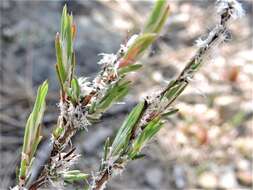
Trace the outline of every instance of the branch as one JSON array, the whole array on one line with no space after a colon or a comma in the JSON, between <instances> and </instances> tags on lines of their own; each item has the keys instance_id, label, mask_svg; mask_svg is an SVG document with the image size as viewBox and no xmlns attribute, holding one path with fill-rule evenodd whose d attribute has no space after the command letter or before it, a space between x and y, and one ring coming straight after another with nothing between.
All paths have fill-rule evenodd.
<instances>
[{"instance_id":1,"label":"branch","mask_svg":"<svg viewBox=\"0 0 253 190\"><path fill-rule=\"evenodd\" d=\"M133 35L126 44L122 45L116 54L102 54L102 59L98 62L102 67L102 69L93 81L89 82L86 78L78 78L75 74L75 55L73 47L73 42L75 38L76 27L73 23L73 16L67 12L67 6L63 8L61 23L61 32L56 34L55 44L57 61L56 70L60 86L60 100L59 104L60 112L57 123L52 136L52 149L48 161L41 172L39 178L28 188L31 190L36 189L48 182L60 179L62 171L68 171L74 161L80 156L75 153L73 146L66 154L66 146L71 143L71 139L79 129L85 129L95 121L97 121L106 110L114 103L122 99L128 92L130 82L124 78L127 74L140 68L141 66L135 63L149 46L154 42L162 28L169 14L169 7L165 0L157 0L154 8L142 32L138 35Z\"/></svg>"},{"instance_id":2,"label":"branch","mask_svg":"<svg viewBox=\"0 0 253 190\"><path fill-rule=\"evenodd\" d=\"M110 146L107 139L104 150L104 154L100 168L96 175L92 179L92 183L89 188L91 190L103 190L111 177L122 173L129 161L144 157L140 153L142 149L147 143L163 126L166 117L177 112L178 111L171 107L172 104L188 85L190 80L199 69L204 62L206 57L210 52L213 49L227 38L227 24L231 19L235 19L243 15L243 10L240 4L235 0L219 0L217 9L220 16L220 21L211 31L204 40L198 40L197 44L199 48L194 57L188 62L183 70L174 81L171 81L167 87L155 96L151 97L147 97L144 101L139 103L133 110L125 120L124 122Z\"/></svg>"}]
</instances>

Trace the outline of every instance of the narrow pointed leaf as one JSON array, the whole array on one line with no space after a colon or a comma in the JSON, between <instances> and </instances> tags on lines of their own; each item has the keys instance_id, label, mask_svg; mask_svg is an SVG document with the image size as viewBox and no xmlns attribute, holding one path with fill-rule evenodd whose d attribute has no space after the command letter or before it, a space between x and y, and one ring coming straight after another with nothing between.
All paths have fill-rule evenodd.
<instances>
[{"instance_id":1,"label":"narrow pointed leaf","mask_svg":"<svg viewBox=\"0 0 253 190\"><path fill-rule=\"evenodd\" d=\"M160 120L160 118L155 118L155 119L149 122L148 124L141 133L136 139L133 143L132 148L129 154L130 156L130 158L134 158L141 150L148 141L158 132L163 125L162 124Z\"/></svg>"},{"instance_id":2,"label":"narrow pointed leaf","mask_svg":"<svg viewBox=\"0 0 253 190\"><path fill-rule=\"evenodd\" d=\"M170 12L169 11L169 6L167 6L165 12L164 10L164 14L162 16L160 21L159 21L154 29L154 32L158 33L159 32L160 32L164 25L168 17Z\"/></svg>"},{"instance_id":3,"label":"narrow pointed leaf","mask_svg":"<svg viewBox=\"0 0 253 190\"><path fill-rule=\"evenodd\" d=\"M66 4L65 4L62 11L61 22L61 32L62 38L64 35L64 34L66 23L67 12L67 8Z\"/></svg>"},{"instance_id":4,"label":"narrow pointed leaf","mask_svg":"<svg viewBox=\"0 0 253 190\"><path fill-rule=\"evenodd\" d=\"M131 72L135 71L141 68L143 66L140 64L133 64L135 65L131 65L121 68L119 71L119 75L121 75Z\"/></svg>"},{"instance_id":5,"label":"narrow pointed leaf","mask_svg":"<svg viewBox=\"0 0 253 190\"><path fill-rule=\"evenodd\" d=\"M144 102L140 102L131 112L127 118L126 118L118 132L113 142L112 147L112 155L116 155L125 148L129 141L132 130L136 124L139 120L144 108Z\"/></svg>"},{"instance_id":6,"label":"narrow pointed leaf","mask_svg":"<svg viewBox=\"0 0 253 190\"><path fill-rule=\"evenodd\" d=\"M168 10L168 5L166 1L167 0L156 0L156 3L150 15L144 28L144 33L151 32L158 32L157 28L159 24L164 17L164 16Z\"/></svg>"},{"instance_id":7,"label":"narrow pointed leaf","mask_svg":"<svg viewBox=\"0 0 253 190\"><path fill-rule=\"evenodd\" d=\"M96 110L102 112L109 108L112 103L120 100L127 94L129 87L130 81L122 81L122 80L118 82L117 83L112 85L112 87L108 89L106 94L96 106Z\"/></svg>"},{"instance_id":8,"label":"narrow pointed leaf","mask_svg":"<svg viewBox=\"0 0 253 190\"><path fill-rule=\"evenodd\" d=\"M86 180L89 176L90 175L80 172L82 171L76 170L71 170L73 171L68 171L63 173L62 176L64 180L65 181L69 183L73 183L75 182L82 181Z\"/></svg>"},{"instance_id":9,"label":"narrow pointed leaf","mask_svg":"<svg viewBox=\"0 0 253 190\"><path fill-rule=\"evenodd\" d=\"M171 109L167 111L165 111L162 115L162 117L166 117L174 114L178 112L180 110L178 109Z\"/></svg>"},{"instance_id":10,"label":"narrow pointed leaf","mask_svg":"<svg viewBox=\"0 0 253 190\"><path fill-rule=\"evenodd\" d=\"M45 108L45 99L47 94L48 88L48 84L46 80L38 89L36 98L33 110L30 115L28 119L26 124L24 138L22 150L22 154L20 170L19 177L21 181L21 178L26 178L28 166L32 165L31 164L31 160L32 160L35 153L38 145L42 137L41 138L40 131L40 127L42 120Z\"/></svg>"},{"instance_id":11,"label":"narrow pointed leaf","mask_svg":"<svg viewBox=\"0 0 253 190\"><path fill-rule=\"evenodd\" d=\"M64 128L62 127L58 127L60 126L56 127L54 131L53 130L53 135L55 139L59 139L57 138L60 137L60 135L64 132Z\"/></svg>"},{"instance_id":12,"label":"narrow pointed leaf","mask_svg":"<svg viewBox=\"0 0 253 190\"><path fill-rule=\"evenodd\" d=\"M147 155L143 154L137 154L130 159L134 160L141 159L145 157Z\"/></svg>"},{"instance_id":13,"label":"narrow pointed leaf","mask_svg":"<svg viewBox=\"0 0 253 190\"><path fill-rule=\"evenodd\" d=\"M73 95L72 93L72 98L77 102L78 102L80 95L80 87L78 82L76 78L73 78L71 82L71 87L72 91Z\"/></svg>"},{"instance_id":14,"label":"narrow pointed leaf","mask_svg":"<svg viewBox=\"0 0 253 190\"><path fill-rule=\"evenodd\" d=\"M64 91L64 83L59 70L59 66L56 64L55 66L57 77L59 81L60 85L62 91Z\"/></svg>"},{"instance_id":15,"label":"narrow pointed leaf","mask_svg":"<svg viewBox=\"0 0 253 190\"><path fill-rule=\"evenodd\" d=\"M69 79L71 82L74 76L74 74L76 63L76 58L74 52L72 52L71 61L71 66Z\"/></svg>"},{"instance_id":16,"label":"narrow pointed leaf","mask_svg":"<svg viewBox=\"0 0 253 190\"><path fill-rule=\"evenodd\" d=\"M29 141L35 138L34 138L39 127L40 122L41 123L45 108L45 100L48 89L48 84L46 80L38 89L37 96L34 106L33 110L29 117L26 125L25 132L24 140L22 152L27 152L29 146L31 146L31 142L27 142L27 140Z\"/></svg>"},{"instance_id":17,"label":"narrow pointed leaf","mask_svg":"<svg viewBox=\"0 0 253 190\"><path fill-rule=\"evenodd\" d=\"M57 72L59 73L61 80L61 81L59 82L64 83L66 79L66 73L63 63L62 54L62 50L60 42L60 36L58 32L56 35L55 42L56 56L57 60L58 70Z\"/></svg>"},{"instance_id":18,"label":"narrow pointed leaf","mask_svg":"<svg viewBox=\"0 0 253 190\"><path fill-rule=\"evenodd\" d=\"M67 50L67 56L70 58L72 54L72 16L67 16L66 30L66 34Z\"/></svg>"},{"instance_id":19,"label":"narrow pointed leaf","mask_svg":"<svg viewBox=\"0 0 253 190\"><path fill-rule=\"evenodd\" d=\"M171 100L178 96L184 89L187 85L187 83L183 82L184 83L175 84L167 90L164 96L165 97L169 98L167 99L170 100Z\"/></svg>"},{"instance_id":20,"label":"narrow pointed leaf","mask_svg":"<svg viewBox=\"0 0 253 190\"><path fill-rule=\"evenodd\" d=\"M105 143L104 150L104 154L103 159L106 160L107 158L108 152L109 150L110 138L108 137Z\"/></svg>"},{"instance_id":21,"label":"narrow pointed leaf","mask_svg":"<svg viewBox=\"0 0 253 190\"><path fill-rule=\"evenodd\" d=\"M108 137L106 140L104 147L103 159L102 160L100 167L99 171L100 169L100 171L104 169L105 165L105 160L106 162L109 151L110 142L110 138Z\"/></svg>"},{"instance_id":22,"label":"narrow pointed leaf","mask_svg":"<svg viewBox=\"0 0 253 190\"><path fill-rule=\"evenodd\" d=\"M129 48L128 50L120 62L120 68L127 66L136 60L149 46L155 39L157 36L157 34L155 33L147 33L143 34L139 34L141 35L137 37L137 38Z\"/></svg>"},{"instance_id":23,"label":"narrow pointed leaf","mask_svg":"<svg viewBox=\"0 0 253 190\"><path fill-rule=\"evenodd\" d=\"M19 174L19 178L25 178L26 176L27 165L26 160L21 160L21 162Z\"/></svg>"}]
</instances>

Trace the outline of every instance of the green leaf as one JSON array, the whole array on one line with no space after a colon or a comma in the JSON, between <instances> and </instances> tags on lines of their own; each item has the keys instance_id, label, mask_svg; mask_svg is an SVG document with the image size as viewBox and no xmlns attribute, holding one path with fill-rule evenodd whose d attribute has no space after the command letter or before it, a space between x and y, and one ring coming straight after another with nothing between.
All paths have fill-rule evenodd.
<instances>
[{"instance_id":1,"label":"green leaf","mask_svg":"<svg viewBox=\"0 0 253 190\"><path fill-rule=\"evenodd\" d=\"M147 155L143 154L137 154L130 159L134 160L141 159L145 157Z\"/></svg>"},{"instance_id":2,"label":"green leaf","mask_svg":"<svg viewBox=\"0 0 253 190\"><path fill-rule=\"evenodd\" d=\"M107 158L108 152L109 150L110 138L108 137L105 143L104 150L104 154L103 159L106 160Z\"/></svg>"},{"instance_id":3,"label":"green leaf","mask_svg":"<svg viewBox=\"0 0 253 190\"><path fill-rule=\"evenodd\" d=\"M135 71L141 68L143 66L140 64L132 64L134 65L130 65L119 69L118 74L121 75L131 72Z\"/></svg>"},{"instance_id":4,"label":"green leaf","mask_svg":"<svg viewBox=\"0 0 253 190\"><path fill-rule=\"evenodd\" d=\"M155 39L157 36L157 34L155 33L142 33L144 34L140 34L130 47L129 47L120 64L120 67L124 67L127 66L136 60L149 46Z\"/></svg>"},{"instance_id":5,"label":"green leaf","mask_svg":"<svg viewBox=\"0 0 253 190\"><path fill-rule=\"evenodd\" d=\"M154 119L148 123L148 124L141 133L137 137L134 141L132 147L132 149L130 149L129 154L130 158L132 159L136 157L147 142L160 130L162 126L163 126L161 120L160 122L160 118L156 118Z\"/></svg>"},{"instance_id":6,"label":"green leaf","mask_svg":"<svg viewBox=\"0 0 253 190\"><path fill-rule=\"evenodd\" d=\"M66 4L63 8L61 20L61 31L60 33L61 34L57 33L55 43L57 61L57 65L56 70L57 74L61 87L65 93L70 86L74 75L75 62L75 58L73 50L73 45L74 31L72 30L73 26L73 16L70 14L68 14L67 8Z\"/></svg>"},{"instance_id":7,"label":"green leaf","mask_svg":"<svg viewBox=\"0 0 253 190\"><path fill-rule=\"evenodd\" d=\"M53 132L54 139L58 139L58 136L59 138L64 131L64 128L59 126L55 128Z\"/></svg>"},{"instance_id":8,"label":"green leaf","mask_svg":"<svg viewBox=\"0 0 253 190\"><path fill-rule=\"evenodd\" d=\"M91 106L89 108L89 114L93 114L96 110L96 102L94 102L96 101L92 102Z\"/></svg>"},{"instance_id":9,"label":"green leaf","mask_svg":"<svg viewBox=\"0 0 253 190\"><path fill-rule=\"evenodd\" d=\"M103 112L109 108L113 102L119 101L120 100L128 93L130 81L119 80L116 84L114 84L108 89L106 94L100 101L96 106L96 111L99 112Z\"/></svg>"},{"instance_id":10,"label":"green leaf","mask_svg":"<svg viewBox=\"0 0 253 190\"><path fill-rule=\"evenodd\" d=\"M123 57L120 61L119 66L121 68L125 67L133 63L138 57L142 55L142 54L150 45L155 40L163 26L169 14L169 7L166 1L167 0L157 0L152 12L148 20L147 21L142 34L141 33L129 48Z\"/></svg>"},{"instance_id":11,"label":"green leaf","mask_svg":"<svg viewBox=\"0 0 253 190\"><path fill-rule=\"evenodd\" d=\"M104 147L103 159L100 166L100 171L102 171L103 170L105 166L105 162L107 159L109 151L110 142L110 138L108 137L106 140Z\"/></svg>"},{"instance_id":12,"label":"green leaf","mask_svg":"<svg viewBox=\"0 0 253 190\"><path fill-rule=\"evenodd\" d=\"M127 87L120 89L119 90L116 97L114 98L114 102L118 102L122 100L128 93L129 92L129 88L127 85Z\"/></svg>"},{"instance_id":13,"label":"green leaf","mask_svg":"<svg viewBox=\"0 0 253 190\"><path fill-rule=\"evenodd\" d=\"M154 30L154 32L159 33L163 27L168 17L170 12L169 13L169 8L168 5L165 11L160 20L160 22L158 22Z\"/></svg>"},{"instance_id":14,"label":"green leaf","mask_svg":"<svg viewBox=\"0 0 253 190\"><path fill-rule=\"evenodd\" d=\"M183 90L184 90L187 85L187 83L186 82L182 82L178 83L176 81L168 85L171 86L167 89L164 95L164 97L165 97L170 101L174 99L180 95Z\"/></svg>"},{"instance_id":15,"label":"green leaf","mask_svg":"<svg viewBox=\"0 0 253 190\"><path fill-rule=\"evenodd\" d=\"M76 63L76 58L74 53L73 51L71 58L71 64L70 75L69 79L71 82L74 76L74 74Z\"/></svg>"},{"instance_id":16,"label":"green leaf","mask_svg":"<svg viewBox=\"0 0 253 190\"><path fill-rule=\"evenodd\" d=\"M174 114L178 112L180 110L178 109L169 109L171 110L164 111L164 114L163 112L162 117L166 117Z\"/></svg>"},{"instance_id":17,"label":"green leaf","mask_svg":"<svg viewBox=\"0 0 253 190\"><path fill-rule=\"evenodd\" d=\"M27 167L30 166L31 161L36 151L38 145L41 140L42 136L40 134L40 127L45 109L45 100L48 90L48 84L46 80L38 89L36 98L33 110L30 115L28 119L26 124L24 137L22 150L22 154L20 170L20 177L25 177L27 173Z\"/></svg>"},{"instance_id":18,"label":"green leaf","mask_svg":"<svg viewBox=\"0 0 253 190\"><path fill-rule=\"evenodd\" d=\"M30 146L32 146L31 155L35 155L35 153L40 142L42 138L41 133L41 125L39 125L38 130L37 129L34 142L35 143Z\"/></svg>"},{"instance_id":19,"label":"green leaf","mask_svg":"<svg viewBox=\"0 0 253 190\"><path fill-rule=\"evenodd\" d=\"M56 55L58 68L56 69L58 69L57 73L58 71L61 80L60 81L62 84L63 85L66 80L66 72L63 64L62 55L62 50L60 42L60 37L59 33L56 34L55 43Z\"/></svg>"},{"instance_id":20,"label":"green leaf","mask_svg":"<svg viewBox=\"0 0 253 190\"><path fill-rule=\"evenodd\" d=\"M82 173L80 170L72 170L70 171L64 172L62 175L62 176L64 180L65 181L69 183L73 183L75 182L82 181L86 180L89 176L89 174Z\"/></svg>"},{"instance_id":21,"label":"green leaf","mask_svg":"<svg viewBox=\"0 0 253 190\"><path fill-rule=\"evenodd\" d=\"M60 73L58 64L55 65L57 77L59 81L60 85L62 91L64 91L64 83L62 77L61 79L61 74Z\"/></svg>"},{"instance_id":22,"label":"green leaf","mask_svg":"<svg viewBox=\"0 0 253 190\"><path fill-rule=\"evenodd\" d=\"M125 120L117 133L112 145L112 155L116 155L120 152L126 150L124 149L128 146L128 142L130 138L132 130L138 122L143 112L144 106L145 105L144 102L140 102L131 112Z\"/></svg>"},{"instance_id":23,"label":"green leaf","mask_svg":"<svg viewBox=\"0 0 253 190\"><path fill-rule=\"evenodd\" d=\"M67 14L67 5L65 4L62 11L61 22L61 35L63 41L63 39L64 33L66 24Z\"/></svg>"},{"instance_id":24,"label":"green leaf","mask_svg":"<svg viewBox=\"0 0 253 190\"><path fill-rule=\"evenodd\" d=\"M168 16L169 8L168 4L167 4L166 0L157 0L155 5L144 28L144 33L150 33L159 32Z\"/></svg>"},{"instance_id":25,"label":"green leaf","mask_svg":"<svg viewBox=\"0 0 253 190\"><path fill-rule=\"evenodd\" d=\"M67 19L66 28L66 34L67 50L67 55L69 58L69 60L71 60L70 57L71 59L73 49L72 40L72 23L73 17L72 15L68 15Z\"/></svg>"},{"instance_id":26,"label":"green leaf","mask_svg":"<svg viewBox=\"0 0 253 190\"><path fill-rule=\"evenodd\" d=\"M24 159L22 160L21 161L20 170L19 174L19 178L25 178L26 176L27 171L26 173L27 168L27 164L25 159Z\"/></svg>"},{"instance_id":27,"label":"green leaf","mask_svg":"<svg viewBox=\"0 0 253 190\"><path fill-rule=\"evenodd\" d=\"M29 143L34 142L34 141L37 134L38 129L39 131L39 126L42 120L45 108L45 99L47 94L48 88L48 84L46 80L41 86L39 86L36 99L33 110L28 119L25 130L25 134L22 152L29 153L29 151L32 150L28 148L32 145Z\"/></svg>"},{"instance_id":28,"label":"green leaf","mask_svg":"<svg viewBox=\"0 0 253 190\"><path fill-rule=\"evenodd\" d=\"M72 96L72 97L75 101L77 103L79 99L80 95L80 87L77 79L75 78L73 78L71 82Z\"/></svg>"}]
</instances>

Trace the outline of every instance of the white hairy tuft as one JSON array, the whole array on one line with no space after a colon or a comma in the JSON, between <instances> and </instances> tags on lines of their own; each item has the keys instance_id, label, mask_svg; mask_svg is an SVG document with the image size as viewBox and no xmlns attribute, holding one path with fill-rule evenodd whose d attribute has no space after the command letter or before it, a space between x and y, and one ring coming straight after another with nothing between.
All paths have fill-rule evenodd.
<instances>
[{"instance_id":1,"label":"white hairy tuft","mask_svg":"<svg viewBox=\"0 0 253 190\"><path fill-rule=\"evenodd\" d=\"M102 59L97 63L100 65L112 65L116 62L117 58L118 57L114 54L111 54L101 53L98 55L102 56Z\"/></svg>"},{"instance_id":2,"label":"white hairy tuft","mask_svg":"<svg viewBox=\"0 0 253 190\"><path fill-rule=\"evenodd\" d=\"M201 48L206 46L207 44L207 40L206 39L198 38L195 42L196 46Z\"/></svg>"},{"instance_id":3,"label":"white hairy tuft","mask_svg":"<svg viewBox=\"0 0 253 190\"><path fill-rule=\"evenodd\" d=\"M93 88L91 85L91 82L88 81L88 78L84 77L80 77L79 79L78 77L78 83L80 87L81 95L84 96L88 95L92 92Z\"/></svg>"},{"instance_id":4,"label":"white hairy tuft","mask_svg":"<svg viewBox=\"0 0 253 190\"><path fill-rule=\"evenodd\" d=\"M217 12L220 14L223 14L228 8L230 11L231 17L234 19L240 18L245 15L245 12L243 8L242 7L241 3L240 3L236 0L217 0L217 4L218 4L217 8Z\"/></svg>"}]
</instances>

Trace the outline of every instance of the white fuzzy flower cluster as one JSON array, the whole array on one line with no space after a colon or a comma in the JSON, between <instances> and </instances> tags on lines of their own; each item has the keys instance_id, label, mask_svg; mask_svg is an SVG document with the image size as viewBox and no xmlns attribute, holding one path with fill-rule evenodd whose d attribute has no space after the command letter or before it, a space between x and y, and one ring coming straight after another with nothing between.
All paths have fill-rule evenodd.
<instances>
[{"instance_id":1,"label":"white fuzzy flower cluster","mask_svg":"<svg viewBox=\"0 0 253 190\"><path fill-rule=\"evenodd\" d=\"M223 14L225 11L229 11L229 13L233 19L241 18L245 14L244 9L243 9L241 4L236 0L217 0L217 11L219 14Z\"/></svg>"},{"instance_id":2,"label":"white fuzzy flower cluster","mask_svg":"<svg viewBox=\"0 0 253 190\"><path fill-rule=\"evenodd\" d=\"M110 54L100 53L102 54L99 54L103 56L101 60L97 63L103 65L104 69L99 76L96 77L93 82L94 84L95 89L99 89L98 90L96 95L98 99L99 99L104 96L104 95L108 88L108 82L111 84L115 83L117 81L118 77L117 68L116 63L118 59L118 56L114 54Z\"/></svg>"},{"instance_id":3,"label":"white fuzzy flower cluster","mask_svg":"<svg viewBox=\"0 0 253 190\"><path fill-rule=\"evenodd\" d=\"M52 158L52 163L49 169L49 174L54 177L61 173L68 171L76 162L79 159L80 155L74 153L74 151L70 153L72 154L66 153L60 153L53 157Z\"/></svg>"},{"instance_id":4,"label":"white fuzzy flower cluster","mask_svg":"<svg viewBox=\"0 0 253 190\"><path fill-rule=\"evenodd\" d=\"M222 32L221 34L221 32L223 28L223 26L219 25L217 25L214 29L209 32L207 37L205 39L201 38L197 39L196 42L195 41L197 47L204 48L204 47L208 48L209 45L213 40L215 36L219 36L219 38L220 38L226 34L227 33ZM217 43L218 41L215 43L218 45L221 41L219 41L219 43ZM221 40L224 41L225 36L224 38L221 38L224 40ZM214 44L213 46L215 46Z\"/></svg>"},{"instance_id":5,"label":"white fuzzy flower cluster","mask_svg":"<svg viewBox=\"0 0 253 190\"><path fill-rule=\"evenodd\" d=\"M201 38L198 38L195 42L196 46L202 48L206 46L207 44L207 39L204 39L200 37Z\"/></svg>"},{"instance_id":6,"label":"white fuzzy flower cluster","mask_svg":"<svg viewBox=\"0 0 253 190\"><path fill-rule=\"evenodd\" d=\"M93 81L93 86L96 92L96 97L95 95L91 101L90 100L91 103L96 100L99 100L104 97L106 93L109 86L117 82L119 79L118 73L119 61L122 56L124 56L130 46L134 43L138 36L138 35L135 34L130 38L126 44L126 45L121 44L120 47L119 51L115 54L111 54L101 53L102 58L98 63L98 64L103 66L103 70L100 74L100 75L96 77ZM89 86L91 85L86 83L85 83L86 89L88 85ZM91 89L87 89L88 92Z\"/></svg>"},{"instance_id":7,"label":"white fuzzy flower cluster","mask_svg":"<svg viewBox=\"0 0 253 190\"><path fill-rule=\"evenodd\" d=\"M221 15L225 14L223 13L227 13L232 17L230 18L236 19L241 17L245 14L241 4L236 0L217 0L217 12ZM202 48L208 48L208 46L213 40L215 36L219 36L219 38L216 42L216 44L213 44L214 46L218 44L219 44L227 39L229 35L228 34L225 30L225 32L223 31L224 27L223 25L217 25L214 29L209 32L208 36L204 39L205 38L200 38L196 40L196 46Z\"/></svg>"},{"instance_id":8,"label":"white fuzzy flower cluster","mask_svg":"<svg viewBox=\"0 0 253 190\"><path fill-rule=\"evenodd\" d=\"M85 110L84 111L80 105L78 105L74 106L74 105L70 103L69 106L68 110L68 114L69 120L66 121L71 121L73 125L73 127L78 129L85 128L87 131L87 126L91 124L90 123L88 119L87 118L87 114L88 114Z\"/></svg>"},{"instance_id":9,"label":"white fuzzy flower cluster","mask_svg":"<svg viewBox=\"0 0 253 190\"><path fill-rule=\"evenodd\" d=\"M100 65L105 65L103 66L111 65L115 64L117 60L117 56L115 54L111 54L101 53L98 55L102 56L102 59L97 63Z\"/></svg>"},{"instance_id":10,"label":"white fuzzy flower cluster","mask_svg":"<svg viewBox=\"0 0 253 190\"><path fill-rule=\"evenodd\" d=\"M74 105L71 103L65 103L61 102L59 103L60 111L60 117L63 118L67 121L66 127L70 126L74 128L81 129L83 128L87 130L87 126L91 125L90 124L89 120L87 118L87 111L83 110L81 106L79 105Z\"/></svg>"},{"instance_id":11,"label":"white fuzzy flower cluster","mask_svg":"<svg viewBox=\"0 0 253 190\"><path fill-rule=\"evenodd\" d=\"M80 87L81 95L84 96L89 95L93 90L93 88L91 82L89 82L87 77L79 77L78 79L78 83Z\"/></svg>"}]
</instances>

